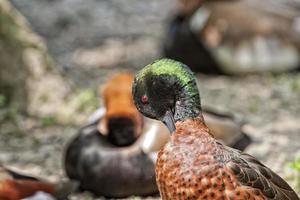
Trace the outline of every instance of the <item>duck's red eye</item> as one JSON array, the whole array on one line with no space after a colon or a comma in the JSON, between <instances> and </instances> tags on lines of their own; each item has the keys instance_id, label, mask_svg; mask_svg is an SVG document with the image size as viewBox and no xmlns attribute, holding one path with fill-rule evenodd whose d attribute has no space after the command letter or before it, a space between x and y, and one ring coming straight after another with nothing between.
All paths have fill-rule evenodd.
<instances>
[{"instance_id":1,"label":"duck's red eye","mask_svg":"<svg viewBox=\"0 0 300 200\"><path fill-rule=\"evenodd\" d=\"M148 97L145 95L144 94L141 98L142 103L144 104L148 104Z\"/></svg>"}]
</instances>

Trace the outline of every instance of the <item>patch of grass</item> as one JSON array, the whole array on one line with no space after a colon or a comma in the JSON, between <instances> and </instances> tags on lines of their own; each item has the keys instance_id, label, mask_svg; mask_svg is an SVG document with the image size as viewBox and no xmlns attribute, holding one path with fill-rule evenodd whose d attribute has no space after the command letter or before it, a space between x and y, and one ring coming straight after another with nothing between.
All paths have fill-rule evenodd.
<instances>
[{"instance_id":1,"label":"patch of grass","mask_svg":"<svg viewBox=\"0 0 300 200\"><path fill-rule=\"evenodd\" d=\"M17 121L18 113L19 112L18 107L17 105L11 105L9 108L8 112L7 113L6 119L9 120L13 121Z\"/></svg>"},{"instance_id":2,"label":"patch of grass","mask_svg":"<svg viewBox=\"0 0 300 200\"><path fill-rule=\"evenodd\" d=\"M299 92L300 88L300 78L295 78L295 80L294 78L292 82L291 80L290 87L293 92Z\"/></svg>"},{"instance_id":3,"label":"patch of grass","mask_svg":"<svg viewBox=\"0 0 300 200\"><path fill-rule=\"evenodd\" d=\"M56 121L55 117L51 116L45 116L47 117L42 117L40 121L42 127L46 127L53 126L55 124L57 124L57 119Z\"/></svg>"},{"instance_id":4,"label":"patch of grass","mask_svg":"<svg viewBox=\"0 0 300 200\"><path fill-rule=\"evenodd\" d=\"M1 117L1 121L0 126L1 134L7 135L11 136L15 138L20 138L24 136L24 131L20 122L21 120L21 118L16 108L17 107L9 107L6 111L6 112L2 114L5 115Z\"/></svg>"},{"instance_id":5,"label":"patch of grass","mask_svg":"<svg viewBox=\"0 0 300 200\"><path fill-rule=\"evenodd\" d=\"M23 138L27 135L24 134L24 130L20 128L20 127L13 124L13 127L8 128L8 130L6 130L2 133L5 134L11 136L9 137L18 138Z\"/></svg>"},{"instance_id":6,"label":"patch of grass","mask_svg":"<svg viewBox=\"0 0 300 200\"><path fill-rule=\"evenodd\" d=\"M76 98L74 99L77 110L81 112L91 112L97 109L98 107L99 101L95 90L91 89L87 89L80 91Z\"/></svg>"},{"instance_id":7,"label":"patch of grass","mask_svg":"<svg viewBox=\"0 0 300 200\"><path fill-rule=\"evenodd\" d=\"M257 113L259 109L260 104L259 99L255 98L253 98L248 107L248 111L252 113Z\"/></svg>"},{"instance_id":8,"label":"patch of grass","mask_svg":"<svg viewBox=\"0 0 300 200\"><path fill-rule=\"evenodd\" d=\"M295 177L293 177L294 181L295 179L297 190L300 191L300 156L298 156L298 158L289 165L293 170L295 173Z\"/></svg>"},{"instance_id":9,"label":"patch of grass","mask_svg":"<svg viewBox=\"0 0 300 200\"><path fill-rule=\"evenodd\" d=\"M278 78L275 83L279 88L280 86L286 89L286 90L290 90L287 92L299 92L300 88L300 77L297 73L297 75L284 74Z\"/></svg>"},{"instance_id":10,"label":"patch of grass","mask_svg":"<svg viewBox=\"0 0 300 200\"><path fill-rule=\"evenodd\" d=\"M40 100L44 103L47 103L49 99L49 98L48 94L42 94L44 95L40 96Z\"/></svg>"},{"instance_id":11,"label":"patch of grass","mask_svg":"<svg viewBox=\"0 0 300 200\"><path fill-rule=\"evenodd\" d=\"M290 164L292 165L290 165L292 169L297 170L299 173L300 171L300 155L295 161Z\"/></svg>"},{"instance_id":12,"label":"patch of grass","mask_svg":"<svg viewBox=\"0 0 300 200\"><path fill-rule=\"evenodd\" d=\"M7 101L6 97L2 94L0 94L0 107L4 107L6 105Z\"/></svg>"}]
</instances>

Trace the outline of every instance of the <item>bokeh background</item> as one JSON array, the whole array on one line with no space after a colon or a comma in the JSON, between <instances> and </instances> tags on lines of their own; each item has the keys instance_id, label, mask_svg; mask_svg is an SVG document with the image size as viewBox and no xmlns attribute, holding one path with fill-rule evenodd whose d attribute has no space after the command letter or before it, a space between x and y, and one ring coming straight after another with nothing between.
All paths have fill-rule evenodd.
<instances>
[{"instance_id":1,"label":"bokeh background","mask_svg":"<svg viewBox=\"0 0 300 200\"><path fill-rule=\"evenodd\" d=\"M106 1L102 0L85 1L81 0L34 0L28 1L20 0L4 1L0 2L0 158L0 163L18 171L55 181L65 176L62 163L64 147L76 133L78 127L84 124L91 113L100 105L98 88L114 74L123 71L134 72L156 59L162 57L162 46L167 36L168 23L176 11L174 0L125 0L121 1L115 0ZM233 76L197 74L203 105L233 114L247 123L244 128L254 141L246 150L282 176L296 189L300 190L299 162L295 161L300 154L300 73L294 72L247 74ZM73 195L70 199L93 199L89 192ZM138 199L141 197L133 197L130 199Z\"/></svg>"}]
</instances>

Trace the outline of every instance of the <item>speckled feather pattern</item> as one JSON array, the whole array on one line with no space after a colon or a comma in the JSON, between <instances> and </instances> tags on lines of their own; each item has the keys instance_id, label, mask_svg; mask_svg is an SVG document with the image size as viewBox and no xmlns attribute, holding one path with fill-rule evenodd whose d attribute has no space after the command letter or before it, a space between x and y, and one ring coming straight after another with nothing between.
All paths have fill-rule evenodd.
<instances>
[{"instance_id":1,"label":"speckled feather pattern","mask_svg":"<svg viewBox=\"0 0 300 200\"><path fill-rule=\"evenodd\" d=\"M242 153L238 151L222 145L213 138L205 124L200 120L187 120L185 121L176 123L176 131L172 136L170 142L166 144L159 154L156 167L156 177L159 189L163 200L198 200L202 199L213 200L238 200L243 199L248 200L265 200L269 199L278 200L299 200L296 194L288 185L285 181L250 155Z\"/></svg>"}]
</instances>

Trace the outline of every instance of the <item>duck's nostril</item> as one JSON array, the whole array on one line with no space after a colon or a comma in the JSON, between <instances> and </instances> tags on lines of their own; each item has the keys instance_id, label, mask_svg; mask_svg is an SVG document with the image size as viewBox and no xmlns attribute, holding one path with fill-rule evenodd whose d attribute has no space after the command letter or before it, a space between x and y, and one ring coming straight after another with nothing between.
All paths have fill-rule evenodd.
<instances>
[{"instance_id":1,"label":"duck's nostril","mask_svg":"<svg viewBox=\"0 0 300 200\"><path fill-rule=\"evenodd\" d=\"M128 146L132 144L136 141L137 137L135 133L135 125L133 121L133 120L130 119L125 117L114 117L109 119L108 124L109 133L108 136L109 141L114 145L119 146Z\"/></svg>"}]
</instances>

